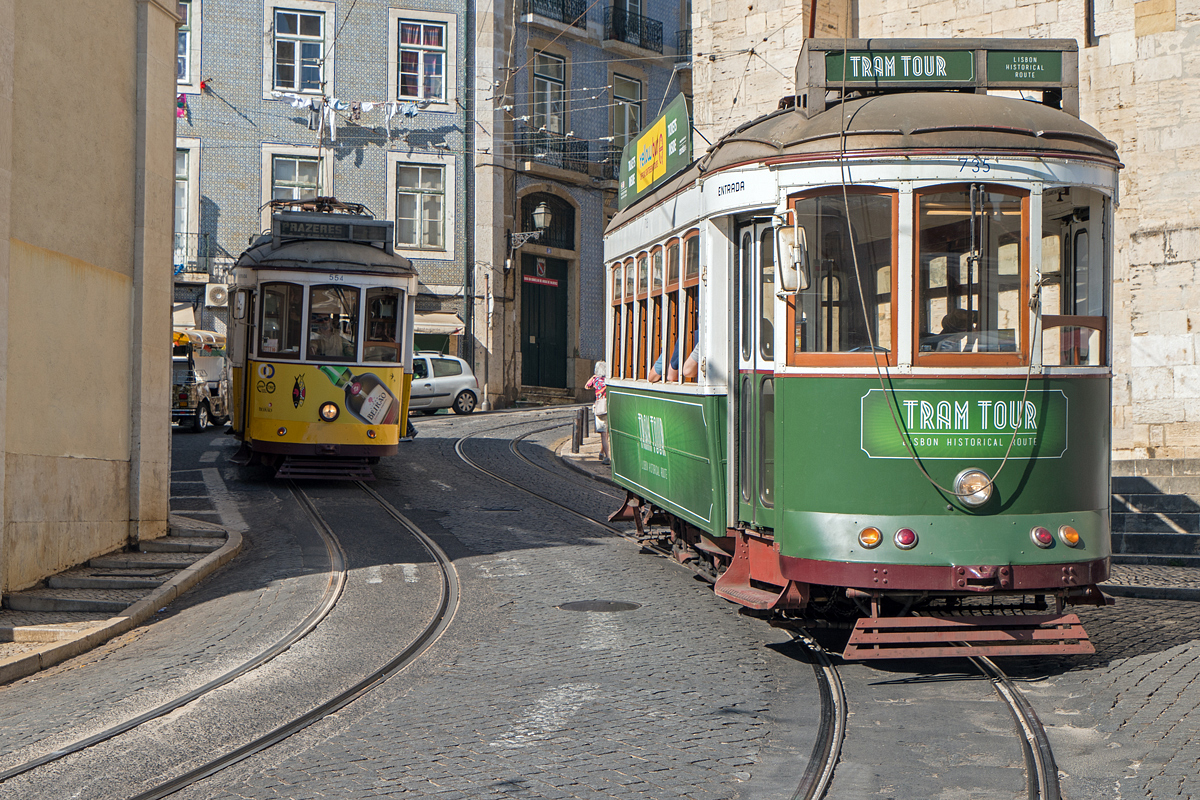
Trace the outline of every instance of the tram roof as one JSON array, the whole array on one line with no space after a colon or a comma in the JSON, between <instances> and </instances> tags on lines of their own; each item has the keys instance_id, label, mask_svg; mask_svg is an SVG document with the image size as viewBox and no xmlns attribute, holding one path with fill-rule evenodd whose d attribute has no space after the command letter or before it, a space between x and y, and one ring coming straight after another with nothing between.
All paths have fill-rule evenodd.
<instances>
[{"instance_id":1,"label":"tram roof","mask_svg":"<svg viewBox=\"0 0 1200 800\"><path fill-rule=\"evenodd\" d=\"M808 117L792 108L778 110L750 122L725 135L687 169L615 215L607 229L616 229L643 211L708 174L769 159L804 159L835 155L840 151L844 119L846 152L857 156L874 151L895 153L963 151L992 153L1019 151L1036 155L1101 158L1118 164L1116 146L1092 126L1056 108L1016 98L960 92L906 92L854 98Z\"/></svg>"},{"instance_id":2,"label":"tram roof","mask_svg":"<svg viewBox=\"0 0 1200 800\"><path fill-rule=\"evenodd\" d=\"M263 235L239 257L235 266L262 269L365 272L401 276L415 275L416 271L408 258L368 244L353 242L308 239L302 240L285 240L275 247L271 235Z\"/></svg>"}]
</instances>

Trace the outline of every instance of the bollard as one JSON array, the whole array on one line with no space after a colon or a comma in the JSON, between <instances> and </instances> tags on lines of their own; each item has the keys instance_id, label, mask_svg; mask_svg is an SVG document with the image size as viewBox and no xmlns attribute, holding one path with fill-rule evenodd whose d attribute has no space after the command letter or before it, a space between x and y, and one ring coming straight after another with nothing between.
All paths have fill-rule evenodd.
<instances>
[{"instance_id":1,"label":"bollard","mask_svg":"<svg viewBox=\"0 0 1200 800\"><path fill-rule=\"evenodd\" d=\"M583 436L583 415L584 409L580 408L576 415L573 424L571 448L571 453L578 453L582 444Z\"/></svg>"}]
</instances>

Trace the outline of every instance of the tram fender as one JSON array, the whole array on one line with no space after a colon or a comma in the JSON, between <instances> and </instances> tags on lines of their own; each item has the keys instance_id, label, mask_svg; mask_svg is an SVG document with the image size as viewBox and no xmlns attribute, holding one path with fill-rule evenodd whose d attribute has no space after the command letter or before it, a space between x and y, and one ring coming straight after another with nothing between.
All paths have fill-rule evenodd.
<instances>
[{"instance_id":1,"label":"tram fender","mask_svg":"<svg viewBox=\"0 0 1200 800\"><path fill-rule=\"evenodd\" d=\"M729 533L736 541L734 552L729 566L716 582L714 589L718 596L757 610L801 609L808 603L810 585L785 578L780 569L780 555L776 543L758 537L741 530L730 529ZM775 587L774 592L758 587L764 584Z\"/></svg>"}]
</instances>

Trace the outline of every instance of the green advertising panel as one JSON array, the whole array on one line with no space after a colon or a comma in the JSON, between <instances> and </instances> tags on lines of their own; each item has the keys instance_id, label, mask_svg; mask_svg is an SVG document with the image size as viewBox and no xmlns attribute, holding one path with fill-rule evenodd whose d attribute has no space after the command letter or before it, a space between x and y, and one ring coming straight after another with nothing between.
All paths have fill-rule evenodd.
<instances>
[{"instance_id":1,"label":"green advertising panel","mask_svg":"<svg viewBox=\"0 0 1200 800\"><path fill-rule=\"evenodd\" d=\"M1067 397L1062 391L1030 392L1027 396L1020 390L899 390L886 392L873 388L861 397L860 447L871 458L910 458L904 440L906 435L913 452L920 460L961 459L1002 459L1007 453L1016 458L1061 458L1067 449ZM894 407L889 411L888 396L894 398Z\"/></svg>"},{"instance_id":2,"label":"green advertising panel","mask_svg":"<svg viewBox=\"0 0 1200 800\"><path fill-rule=\"evenodd\" d=\"M624 209L638 198L686 168L691 162L691 131L686 99L681 93L669 104L665 110L624 147L619 168L618 207Z\"/></svg>"},{"instance_id":3,"label":"green advertising panel","mask_svg":"<svg viewBox=\"0 0 1200 800\"><path fill-rule=\"evenodd\" d=\"M1062 79L1062 52L1052 52L1020 51L987 52L987 75L989 83L1059 83Z\"/></svg>"},{"instance_id":4,"label":"green advertising panel","mask_svg":"<svg viewBox=\"0 0 1200 800\"><path fill-rule=\"evenodd\" d=\"M924 51L880 51L860 50L847 52L844 75L847 83L891 84L896 83L937 83L958 82L969 83L974 80L974 52L969 50ZM825 57L827 83L841 82L843 74L843 52L830 52Z\"/></svg>"},{"instance_id":5,"label":"green advertising panel","mask_svg":"<svg viewBox=\"0 0 1200 800\"><path fill-rule=\"evenodd\" d=\"M609 386L608 398L610 437L614 479L665 508L707 529L712 528L714 512L713 433L723 435L712 407L715 399L682 395L632 393Z\"/></svg>"}]
</instances>

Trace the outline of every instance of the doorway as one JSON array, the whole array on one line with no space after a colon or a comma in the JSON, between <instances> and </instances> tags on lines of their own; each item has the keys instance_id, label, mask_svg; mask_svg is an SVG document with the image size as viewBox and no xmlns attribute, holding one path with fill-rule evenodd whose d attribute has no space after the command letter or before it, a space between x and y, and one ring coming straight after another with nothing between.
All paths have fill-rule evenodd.
<instances>
[{"instance_id":1,"label":"doorway","mask_svg":"<svg viewBox=\"0 0 1200 800\"><path fill-rule=\"evenodd\" d=\"M568 272L566 260L528 254L522 254L522 318L521 323L522 385L554 388L567 388L567 344Z\"/></svg>"}]
</instances>

